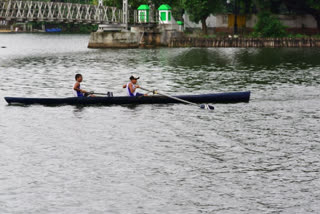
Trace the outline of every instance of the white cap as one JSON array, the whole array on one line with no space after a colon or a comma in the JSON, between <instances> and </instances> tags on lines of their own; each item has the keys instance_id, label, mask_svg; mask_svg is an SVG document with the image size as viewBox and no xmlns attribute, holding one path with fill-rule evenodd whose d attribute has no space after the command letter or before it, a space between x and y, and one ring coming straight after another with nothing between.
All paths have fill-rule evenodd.
<instances>
[{"instance_id":1,"label":"white cap","mask_svg":"<svg viewBox=\"0 0 320 214\"><path fill-rule=\"evenodd\" d=\"M131 75L129 79L132 80L132 79L136 79L136 80L140 78L139 76L135 75Z\"/></svg>"}]
</instances>

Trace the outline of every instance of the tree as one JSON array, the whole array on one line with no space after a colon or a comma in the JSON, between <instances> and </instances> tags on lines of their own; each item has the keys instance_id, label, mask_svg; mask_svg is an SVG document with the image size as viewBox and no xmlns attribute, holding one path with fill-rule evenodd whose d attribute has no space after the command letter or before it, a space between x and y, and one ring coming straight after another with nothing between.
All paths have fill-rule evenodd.
<instances>
[{"instance_id":1,"label":"tree","mask_svg":"<svg viewBox=\"0 0 320 214\"><path fill-rule=\"evenodd\" d=\"M253 4L252 6L256 8L258 13L265 12L278 13L280 12L280 8L283 3L283 0L252 0ZM248 0L243 0L246 1Z\"/></svg>"},{"instance_id":2,"label":"tree","mask_svg":"<svg viewBox=\"0 0 320 214\"><path fill-rule=\"evenodd\" d=\"M182 17L184 10L183 11L184 5L184 0L150 0L155 6L155 8L157 8L161 5L163 4L167 4L171 6L172 8L172 14L176 20L177 18L179 21Z\"/></svg>"},{"instance_id":3,"label":"tree","mask_svg":"<svg viewBox=\"0 0 320 214\"><path fill-rule=\"evenodd\" d=\"M310 11L309 9L311 15L313 15L317 22L317 26L320 31L320 1L318 0L308 0L306 2L309 7L310 7Z\"/></svg>"},{"instance_id":4,"label":"tree","mask_svg":"<svg viewBox=\"0 0 320 214\"><path fill-rule=\"evenodd\" d=\"M276 17L269 12L266 11L264 12L259 13L258 17L258 21L256 25L254 27L254 35L258 36L259 37L283 37L287 35L286 28Z\"/></svg>"},{"instance_id":5,"label":"tree","mask_svg":"<svg viewBox=\"0 0 320 214\"><path fill-rule=\"evenodd\" d=\"M190 16L190 19L195 22L197 22L201 21L202 27L204 34L207 34L207 29L206 20L210 15L223 10L224 1L222 0L188 0L184 2L184 7Z\"/></svg>"},{"instance_id":6,"label":"tree","mask_svg":"<svg viewBox=\"0 0 320 214\"><path fill-rule=\"evenodd\" d=\"M312 15L315 19L317 23L317 27L320 31L320 4L319 0L283 0L289 11L299 14L308 14Z\"/></svg>"}]
</instances>

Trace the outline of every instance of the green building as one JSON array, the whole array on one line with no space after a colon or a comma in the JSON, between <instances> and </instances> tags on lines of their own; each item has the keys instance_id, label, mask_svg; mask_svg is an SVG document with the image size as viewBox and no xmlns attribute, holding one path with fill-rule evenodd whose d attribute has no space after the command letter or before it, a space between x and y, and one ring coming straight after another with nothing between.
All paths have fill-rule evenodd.
<instances>
[{"instance_id":1,"label":"green building","mask_svg":"<svg viewBox=\"0 0 320 214\"><path fill-rule=\"evenodd\" d=\"M167 24L171 23L172 15L172 10L171 12L172 8L167 4L165 4L161 5L158 9L159 13L159 18L160 24Z\"/></svg>"},{"instance_id":2,"label":"green building","mask_svg":"<svg viewBox=\"0 0 320 214\"><path fill-rule=\"evenodd\" d=\"M149 6L144 4L145 5L140 5L137 10L138 10L138 22L141 23L148 23L149 21L150 8Z\"/></svg>"}]
</instances>

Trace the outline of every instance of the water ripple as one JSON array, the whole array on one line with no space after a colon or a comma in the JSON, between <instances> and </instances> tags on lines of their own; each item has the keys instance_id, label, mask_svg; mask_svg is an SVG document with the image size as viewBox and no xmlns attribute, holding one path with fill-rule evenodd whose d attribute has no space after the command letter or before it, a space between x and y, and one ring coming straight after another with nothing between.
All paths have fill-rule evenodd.
<instances>
[{"instance_id":1,"label":"water ripple","mask_svg":"<svg viewBox=\"0 0 320 214\"><path fill-rule=\"evenodd\" d=\"M77 107L9 106L0 98L0 213L232 213L318 213L320 196L319 180L320 162L319 158L320 100L319 96L320 76L320 49L262 49L208 48L165 49L91 50L86 48L88 35L2 34L0 38L0 43L8 48L0 50L0 96L61 97L70 96L75 74L82 73L84 77L83 87L100 92L113 91L115 95L125 95L121 85L127 82L130 75L135 73L141 76L140 83L146 87L159 89L170 94L181 94L252 90L251 103L219 104L214 112L209 112L187 105L158 105L91 107Z\"/></svg>"}]
</instances>

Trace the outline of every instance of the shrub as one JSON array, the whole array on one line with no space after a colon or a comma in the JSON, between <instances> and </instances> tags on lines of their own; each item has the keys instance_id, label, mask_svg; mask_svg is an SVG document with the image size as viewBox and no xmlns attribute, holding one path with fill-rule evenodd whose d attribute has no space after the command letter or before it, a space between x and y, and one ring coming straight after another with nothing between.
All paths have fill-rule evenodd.
<instances>
[{"instance_id":1,"label":"shrub","mask_svg":"<svg viewBox=\"0 0 320 214\"><path fill-rule=\"evenodd\" d=\"M217 35L213 34L209 35L205 35L202 37L209 39L213 39L217 37Z\"/></svg>"},{"instance_id":2,"label":"shrub","mask_svg":"<svg viewBox=\"0 0 320 214\"><path fill-rule=\"evenodd\" d=\"M264 37L283 37L287 36L286 28L275 16L268 12L263 12L258 15L258 21L256 25L254 27L254 31L253 35L255 36Z\"/></svg>"},{"instance_id":3,"label":"shrub","mask_svg":"<svg viewBox=\"0 0 320 214\"><path fill-rule=\"evenodd\" d=\"M291 38L305 38L310 37L308 35L300 34L290 34L286 37Z\"/></svg>"}]
</instances>

